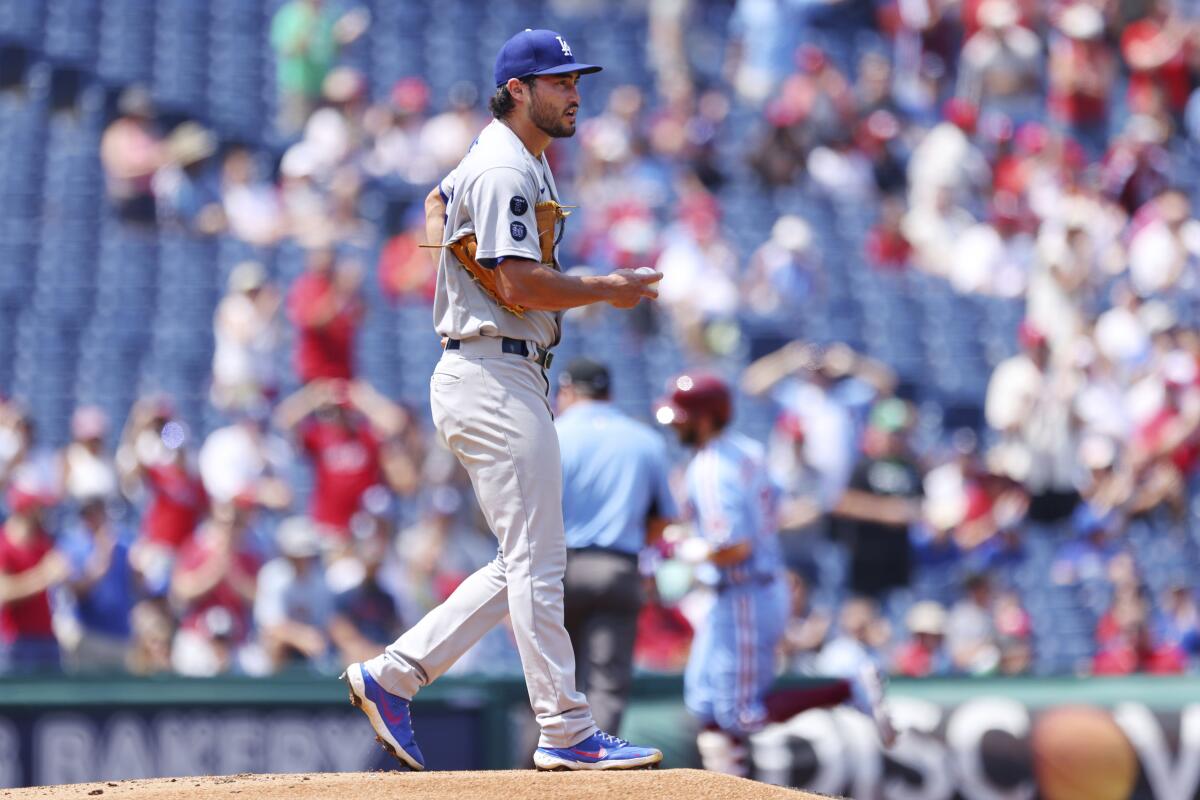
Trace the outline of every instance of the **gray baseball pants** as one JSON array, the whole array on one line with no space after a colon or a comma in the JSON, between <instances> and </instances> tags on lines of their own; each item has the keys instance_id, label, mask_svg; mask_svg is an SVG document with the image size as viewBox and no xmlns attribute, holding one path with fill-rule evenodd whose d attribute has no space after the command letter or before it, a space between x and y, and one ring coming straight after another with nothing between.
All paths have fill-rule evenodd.
<instances>
[{"instance_id":1,"label":"gray baseball pants","mask_svg":"<svg viewBox=\"0 0 1200 800\"><path fill-rule=\"evenodd\" d=\"M534 361L501 352L500 340L482 337L462 341L460 350L444 352L431 378L431 406L437 431L468 472L484 515L499 543L498 557L466 579L450 596L365 667L386 691L408 699L442 674L492 627L510 615L532 707L541 730L539 746L561 748L576 745L596 730L586 697L575 688L575 658L564 623L563 580L566 563L560 454L543 371Z\"/></svg>"}]
</instances>

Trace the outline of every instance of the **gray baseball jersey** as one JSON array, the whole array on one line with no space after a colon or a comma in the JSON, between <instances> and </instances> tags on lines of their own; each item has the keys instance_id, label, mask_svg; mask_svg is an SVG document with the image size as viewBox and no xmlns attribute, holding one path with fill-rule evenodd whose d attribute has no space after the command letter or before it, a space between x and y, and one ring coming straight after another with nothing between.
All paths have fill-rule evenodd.
<instances>
[{"instance_id":1,"label":"gray baseball jersey","mask_svg":"<svg viewBox=\"0 0 1200 800\"><path fill-rule=\"evenodd\" d=\"M481 264L502 269L501 258L516 257L541 262L534 205L543 200L558 200L557 190L545 156L535 157L509 127L496 119L484 129L460 164L442 181L439 188L447 205L444 244L473 232L477 240L476 256ZM442 248L434 304L434 323L438 335L463 340L478 336L502 336L530 341L543 347L552 347L560 340L560 313L529 310L521 318L501 308L471 277L449 249Z\"/></svg>"}]
</instances>

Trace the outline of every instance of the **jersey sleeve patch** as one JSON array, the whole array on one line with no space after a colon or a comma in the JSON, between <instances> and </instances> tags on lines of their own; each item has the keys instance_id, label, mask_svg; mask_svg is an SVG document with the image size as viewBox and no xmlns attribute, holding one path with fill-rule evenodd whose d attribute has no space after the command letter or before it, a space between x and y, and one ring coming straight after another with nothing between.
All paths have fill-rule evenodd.
<instances>
[{"instance_id":1,"label":"jersey sleeve patch","mask_svg":"<svg viewBox=\"0 0 1200 800\"><path fill-rule=\"evenodd\" d=\"M509 208L511 213L516 216L522 216L528 211L529 205L527 200L523 197L518 195L511 198L509 202Z\"/></svg>"},{"instance_id":2,"label":"jersey sleeve patch","mask_svg":"<svg viewBox=\"0 0 1200 800\"><path fill-rule=\"evenodd\" d=\"M510 236L516 241L521 241L525 239L527 235L527 229L523 222L515 221L510 224Z\"/></svg>"}]
</instances>

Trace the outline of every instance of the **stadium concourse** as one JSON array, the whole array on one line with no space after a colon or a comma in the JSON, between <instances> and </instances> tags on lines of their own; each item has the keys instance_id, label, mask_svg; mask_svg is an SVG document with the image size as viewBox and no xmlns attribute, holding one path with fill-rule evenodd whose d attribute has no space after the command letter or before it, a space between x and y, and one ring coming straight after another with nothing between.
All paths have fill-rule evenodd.
<instances>
[{"instance_id":1,"label":"stadium concourse","mask_svg":"<svg viewBox=\"0 0 1200 800\"><path fill-rule=\"evenodd\" d=\"M26 599L0 607L0 671L114 668L199 675L309 669L332 674L388 641L495 551L462 474L430 435L426 386L440 346L429 325L433 270L423 242L421 200L481 130L492 55L510 33L537 22L581 43L605 72L584 79L580 134L550 151L566 197L579 205L563 244L568 267L596 271L649 264L664 272L661 301L627 319L603 312L570 313L556 365L584 352L610 364L616 404L645 420L667 377L685 367L714 370L739 384L736 427L766 442L784 503L794 608L780 670L807 672L853 651L906 675L1194 673L1197 665L1200 508L1194 503L1200 422L1199 223L1193 217L1200 103L1195 97L1196 3L964 3L580 2L327 2L307 52L299 0L0 0L0 481L5 505L0 571L35 575ZM665 549L642 560L651 595L636 652L641 670L678 671L686 657L695 598L687 571ZM459 670L515 672L517 655L504 630L486 638Z\"/></svg>"}]
</instances>

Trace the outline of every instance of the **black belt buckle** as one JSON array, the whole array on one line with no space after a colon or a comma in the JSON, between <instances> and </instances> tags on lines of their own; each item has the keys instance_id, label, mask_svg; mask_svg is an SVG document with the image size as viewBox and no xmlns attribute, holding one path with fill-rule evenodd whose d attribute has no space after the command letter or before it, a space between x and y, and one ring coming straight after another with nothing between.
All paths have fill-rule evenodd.
<instances>
[{"instance_id":1,"label":"black belt buckle","mask_svg":"<svg viewBox=\"0 0 1200 800\"><path fill-rule=\"evenodd\" d=\"M503 336L502 341L502 351L508 353L518 355L524 358L530 358L530 346L526 341ZM533 344L536 355L532 360L544 369L549 369L553 359L553 354L547 349Z\"/></svg>"}]
</instances>

